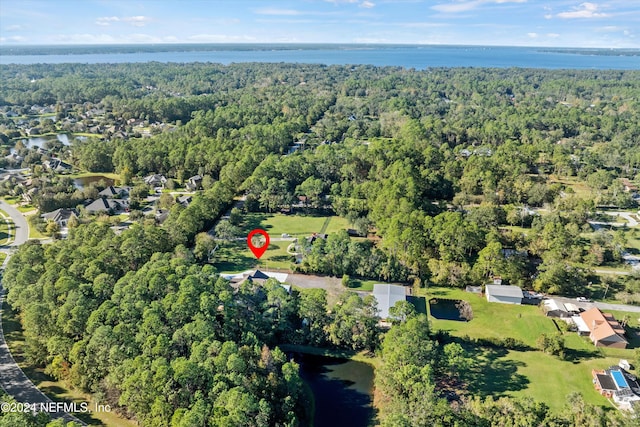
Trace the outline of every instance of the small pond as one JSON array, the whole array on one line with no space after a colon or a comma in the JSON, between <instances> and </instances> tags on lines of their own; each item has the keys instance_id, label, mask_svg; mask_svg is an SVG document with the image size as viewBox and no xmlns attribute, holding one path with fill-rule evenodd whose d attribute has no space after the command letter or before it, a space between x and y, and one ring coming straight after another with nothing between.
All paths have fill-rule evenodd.
<instances>
[{"instance_id":1,"label":"small pond","mask_svg":"<svg viewBox=\"0 0 640 427\"><path fill-rule=\"evenodd\" d=\"M374 418L373 397L373 387L374 371L371 365L361 362L345 359L295 353L293 357L300 366L300 375L313 392L315 403L314 427L368 427Z\"/></svg>"},{"instance_id":2,"label":"small pond","mask_svg":"<svg viewBox=\"0 0 640 427\"><path fill-rule=\"evenodd\" d=\"M103 181L108 186L115 184L115 180L101 175L94 175L90 176L79 177L74 179L74 184L76 188L81 189L93 183L97 183Z\"/></svg>"},{"instance_id":3,"label":"small pond","mask_svg":"<svg viewBox=\"0 0 640 427\"><path fill-rule=\"evenodd\" d=\"M461 302L460 300L448 299L440 299L434 298L429 301L429 306L431 315L436 319L451 320L461 321L466 320L461 317L460 311L457 305Z\"/></svg>"},{"instance_id":4,"label":"small pond","mask_svg":"<svg viewBox=\"0 0 640 427\"><path fill-rule=\"evenodd\" d=\"M53 141L57 140L66 146L70 146L73 135L65 134L58 134L56 135L42 136L32 137L24 139L21 139L21 141L25 146L29 148L38 147L47 148L45 144L49 141Z\"/></svg>"}]
</instances>

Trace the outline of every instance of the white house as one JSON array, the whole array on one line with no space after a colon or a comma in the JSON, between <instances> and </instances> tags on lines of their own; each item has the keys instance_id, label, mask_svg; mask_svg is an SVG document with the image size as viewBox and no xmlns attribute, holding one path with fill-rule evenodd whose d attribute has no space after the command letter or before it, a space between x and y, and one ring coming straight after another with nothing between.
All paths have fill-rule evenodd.
<instances>
[{"instance_id":1,"label":"white house","mask_svg":"<svg viewBox=\"0 0 640 427\"><path fill-rule=\"evenodd\" d=\"M496 285L485 285L485 291L486 297L488 302L494 302L510 304L521 304L523 297L523 292L521 288L516 286Z\"/></svg>"}]
</instances>

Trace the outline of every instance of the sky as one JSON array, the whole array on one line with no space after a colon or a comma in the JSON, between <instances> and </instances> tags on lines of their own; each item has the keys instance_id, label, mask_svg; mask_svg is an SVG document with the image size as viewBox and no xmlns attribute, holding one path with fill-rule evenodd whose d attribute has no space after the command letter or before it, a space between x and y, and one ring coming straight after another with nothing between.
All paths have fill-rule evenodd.
<instances>
[{"instance_id":1,"label":"sky","mask_svg":"<svg viewBox=\"0 0 640 427\"><path fill-rule=\"evenodd\" d=\"M487 45L613 48L640 48L640 0L343 0L53 0L0 0L0 45L36 44L226 43L363 43Z\"/></svg>"}]
</instances>

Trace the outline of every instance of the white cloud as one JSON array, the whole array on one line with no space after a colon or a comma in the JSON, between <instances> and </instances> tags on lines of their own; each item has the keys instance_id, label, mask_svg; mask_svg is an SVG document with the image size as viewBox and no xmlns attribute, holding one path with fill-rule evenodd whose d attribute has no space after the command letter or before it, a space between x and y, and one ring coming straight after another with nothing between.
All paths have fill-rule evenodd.
<instances>
[{"instance_id":1,"label":"white cloud","mask_svg":"<svg viewBox=\"0 0 640 427\"><path fill-rule=\"evenodd\" d=\"M527 33L527 36L531 38L537 38L538 36L538 34L534 32L531 32Z\"/></svg>"},{"instance_id":2,"label":"white cloud","mask_svg":"<svg viewBox=\"0 0 640 427\"><path fill-rule=\"evenodd\" d=\"M113 16L109 17L100 17L96 19L95 23L100 26L108 26L116 22L124 22L137 27L141 27L145 25L152 20L150 17L144 16L136 16L122 17Z\"/></svg>"},{"instance_id":3,"label":"white cloud","mask_svg":"<svg viewBox=\"0 0 640 427\"><path fill-rule=\"evenodd\" d=\"M557 15L558 17L566 19L578 19L601 18L610 16L610 14L599 12L599 6L594 3L586 2L581 4L577 7L573 7L573 10L559 13Z\"/></svg>"},{"instance_id":4,"label":"white cloud","mask_svg":"<svg viewBox=\"0 0 640 427\"><path fill-rule=\"evenodd\" d=\"M21 25L17 25L17 24L15 25L11 25L5 28L5 31L10 32L16 31L20 31L20 30L24 29Z\"/></svg>"},{"instance_id":5,"label":"white cloud","mask_svg":"<svg viewBox=\"0 0 640 427\"><path fill-rule=\"evenodd\" d=\"M20 43L28 41L26 40L28 39L22 36L12 36L10 37L0 37L0 43L6 43L4 42L15 43Z\"/></svg>"},{"instance_id":6,"label":"white cloud","mask_svg":"<svg viewBox=\"0 0 640 427\"><path fill-rule=\"evenodd\" d=\"M115 16L110 16L112 17L100 17L96 19L96 24L102 26L109 26L112 22L116 22L120 21L120 18Z\"/></svg>"},{"instance_id":7,"label":"white cloud","mask_svg":"<svg viewBox=\"0 0 640 427\"><path fill-rule=\"evenodd\" d=\"M456 1L452 3L444 3L432 6L431 9L441 12L448 13L455 13L464 12L468 11L473 10L485 4L494 4L517 3L524 3L528 0L476 0L466 1Z\"/></svg>"},{"instance_id":8,"label":"white cloud","mask_svg":"<svg viewBox=\"0 0 640 427\"><path fill-rule=\"evenodd\" d=\"M360 5L360 7L365 8L371 8L375 7L375 3L371 2L372 1L364 0Z\"/></svg>"},{"instance_id":9,"label":"white cloud","mask_svg":"<svg viewBox=\"0 0 640 427\"><path fill-rule=\"evenodd\" d=\"M556 33L547 33L546 36L550 38L556 38L560 37L560 34Z\"/></svg>"},{"instance_id":10,"label":"white cloud","mask_svg":"<svg viewBox=\"0 0 640 427\"><path fill-rule=\"evenodd\" d=\"M122 21L126 22L132 25L137 27L141 27L145 25L152 20L150 18L146 16L131 16L129 17L122 18Z\"/></svg>"}]
</instances>

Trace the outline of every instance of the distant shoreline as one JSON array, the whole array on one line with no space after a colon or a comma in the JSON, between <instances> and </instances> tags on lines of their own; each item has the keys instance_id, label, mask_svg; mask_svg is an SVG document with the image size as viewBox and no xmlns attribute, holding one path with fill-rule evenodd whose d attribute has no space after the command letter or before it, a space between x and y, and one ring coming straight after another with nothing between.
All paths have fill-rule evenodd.
<instances>
[{"instance_id":1,"label":"distant shoreline","mask_svg":"<svg viewBox=\"0 0 640 427\"><path fill-rule=\"evenodd\" d=\"M545 47L478 45L397 44L374 44L290 43L227 43L223 44L205 43L193 43L189 44L111 44L89 45L0 45L0 55L22 56L27 55L66 55L134 53L179 52L251 51L339 50L360 50L427 49L481 49L486 50L519 49L537 52L585 55L614 56L640 56L640 49L620 48L565 48Z\"/></svg>"}]
</instances>

